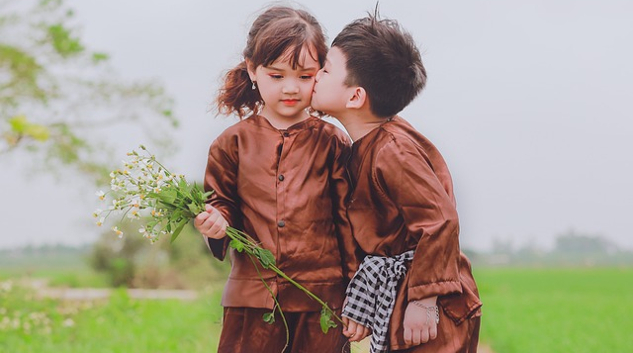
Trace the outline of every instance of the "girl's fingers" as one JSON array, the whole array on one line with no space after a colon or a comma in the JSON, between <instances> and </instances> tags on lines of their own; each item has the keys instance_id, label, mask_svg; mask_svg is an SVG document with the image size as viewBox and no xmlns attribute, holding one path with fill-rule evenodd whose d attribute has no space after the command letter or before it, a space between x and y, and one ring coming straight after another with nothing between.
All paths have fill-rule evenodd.
<instances>
[{"instance_id":1,"label":"girl's fingers","mask_svg":"<svg viewBox=\"0 0 633 353\"><path fill-rule=\"evenodd\" d=\"M356 327L356 330L351 340L351 341L355 341L357 342L364 338L363 335L365 328L363 325L358 324Z\"/></svg>"},{"instance_id":2,"label":"girl's fingers","mask_svg":"<svg viewBox=\"0 0 633 353\"><path fill-rule=\"evenodd\" d=\"M350 338L350 341L352 341L356 331L357 325L358 324L354 321L349 319L347 328L345 331L345 336Z\"/></svg>"},{"instance_id":3,"label":"girl's fingers","mask_svg":"<svg viewBox=\"0 0 633 353\"><path fill-rule=\"evenodd\" d=\"M349 319L346 317L342 317L343 327L343 333L346 337L347 336L347 332L349 324Z\"/></svg>"}]
</instances>

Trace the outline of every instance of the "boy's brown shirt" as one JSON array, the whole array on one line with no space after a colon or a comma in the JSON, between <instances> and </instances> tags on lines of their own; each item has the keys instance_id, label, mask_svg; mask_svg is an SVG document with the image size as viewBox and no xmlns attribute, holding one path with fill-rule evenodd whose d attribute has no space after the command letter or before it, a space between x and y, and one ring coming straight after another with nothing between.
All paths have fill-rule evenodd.
<instances>
[{"instance_id":1,"label":"boy's brown shirt","mask_svg":"<svg viewBox=\"0 0 633 353\"><path fill-rule=\"evenodd\" d=\"M211 145L204 183L205 190L214 189L210 204L219 210L231 226L242 230L254 238L275 255L277 267L336 309L342 305L346 285L357 267L356 248L345 213L349 184L345 167L350 151L350 140L340 129L320 119L311 117L284 130L275 129L264 117L255 115L239 122L225 130ZM223 294L222 305L227 307L273 308L273 299L261 281L253 264L247 256L230 249L232 269ZM259 267L261 273L275 293L284 311L319 311L321 306L295 287L272 272ZM219 240L209 239L208 244L215 257L223 260L227 251L229 238Z\"/></svg>"},{"instance_id":2,"label":"boy's brown shirt","mask_svg":"<svg viewBox=\"0 0 633 353\"><path fill-rule=\"evenodd\" d=\"M465 319L479 314L481 304L468 260L459 249L459 225L451 177L445 161L434 145L402 118L396 117L376 128L354 143L348 169L353 189L347 212L355 239L365 253L383 256L394 256L415 249L415 255L399 290L390 326L391 349L401 349L409 347L403 342L402 325L407 302L439 295L438 304L443 310L443 314L451 318L455 324L461 324Z\"/></svg>"}]
</instances>

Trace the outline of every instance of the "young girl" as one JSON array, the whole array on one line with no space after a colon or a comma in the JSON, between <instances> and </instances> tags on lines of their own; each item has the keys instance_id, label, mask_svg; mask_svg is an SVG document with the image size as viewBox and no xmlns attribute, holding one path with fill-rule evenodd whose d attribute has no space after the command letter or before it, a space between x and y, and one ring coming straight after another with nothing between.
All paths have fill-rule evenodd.
<instances>
[{"instance_id":1,"label":"young girl","mask_svg":"<svg viewBox=\"0 0 633 353\"><path fill-rule=\"evenodd\" d=\"M343 302L346 285L357 267L354 242L345 216L344 205L348 187L345 163L350 151L350 140L341 130L305 112L310 105L315 75L324 63L327 48L322 30L315 18L305 11L277 6L268 9L255 20L249 32L243 62L228 72L217 100L220 112L227 114L236 113L242 120L226 130L211 144L204 185L206 190L215 190L206 211L196 218L195 226L208 240L208 244L214 256L221 260L225 257L229 241L224 232L227 225L243 230L274 254L279 268L334 308L340 308ZM230 250L232 269L223 294L224 318L218 352L281 352L286 342L286 330L278 315L274 324L264 323L262 316L273 309L275 302L261 280L255 265L246 255ZM258 266L260 272L278 300L290 326L290 342L286 352L342 352L346 342L340 326L323 335L319 323L321 306L285 280Z\"/></svg>"}]
</instances>

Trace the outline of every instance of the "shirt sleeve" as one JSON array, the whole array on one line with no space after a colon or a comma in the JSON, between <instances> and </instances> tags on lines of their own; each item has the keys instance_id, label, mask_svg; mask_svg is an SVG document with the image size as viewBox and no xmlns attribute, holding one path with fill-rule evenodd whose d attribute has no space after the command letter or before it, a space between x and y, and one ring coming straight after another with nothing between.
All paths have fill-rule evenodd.
<instances>
[{"instance_id":1,"label":"shirt sleeve","mask_svg":"<svg viewBox=\"0 0 633 353\"><path fill-rule=\"evenodd\" d=\"M454 200L438 177L428 156L421 147L410 141L402 142L394 139L385 145L376 156L374 174L375 181L386 197L392 201L402 215L408 234L407 243L418 241L408 275L407 288L409 301L430 297L462 292L462 288L459 279L459 222ZM440 159L435 166L445 168L444 159Z\"/></svg>"},{"instance_id":2,"label":"shirt sleeve","mask_svg":"<svg viewBox=\"0 0 633 353\"><path fill-rule=\"evenodd\" d=\"M226 220L230 226L239 228L240 216L237 188L237 174L238 166L237 147L235 142L225 136L221 135L218 139L214 141L210 147L204 182L204 191L213 191L208 203L219 211ZM228 236L221 239L217 239L207 238L207 244L215 257L221 260L225 258L228 245L230 240Z\"/></svg>"},{"instance_id":3,"label":"shirt sleeve","mask_svg":"<svg viewBox=\"0 0 633 353\"><path fill-rule=\"evenodd\" d=\"M337 137L333 143L334 155L331 178L333 216L339 244L339 249L341 256L343 275L349 282L359 267L360 249L353 236L350 223L347 216L346 206L350 190L350 185L349 176L347 172L347 163L351 153L351 144L348 137Z\"/></svg>"}]
</instances>

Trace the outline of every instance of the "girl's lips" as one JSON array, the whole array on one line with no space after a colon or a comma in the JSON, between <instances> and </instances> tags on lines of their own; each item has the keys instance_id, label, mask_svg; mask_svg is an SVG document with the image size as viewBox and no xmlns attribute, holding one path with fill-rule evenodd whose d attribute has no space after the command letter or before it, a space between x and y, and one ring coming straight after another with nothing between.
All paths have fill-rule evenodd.
<instances>
[{"instance_id":1,"label":"girl's lips","mask_svg":"<svg viewBox=\"0 0 633 353\"><path fill-rule=\"evenodd\" d=\"M288 100L282 100L282 103L285 105L289 106L293 106L297 104L298 100L290 99Z\"/></svg>"}]
</instances>

